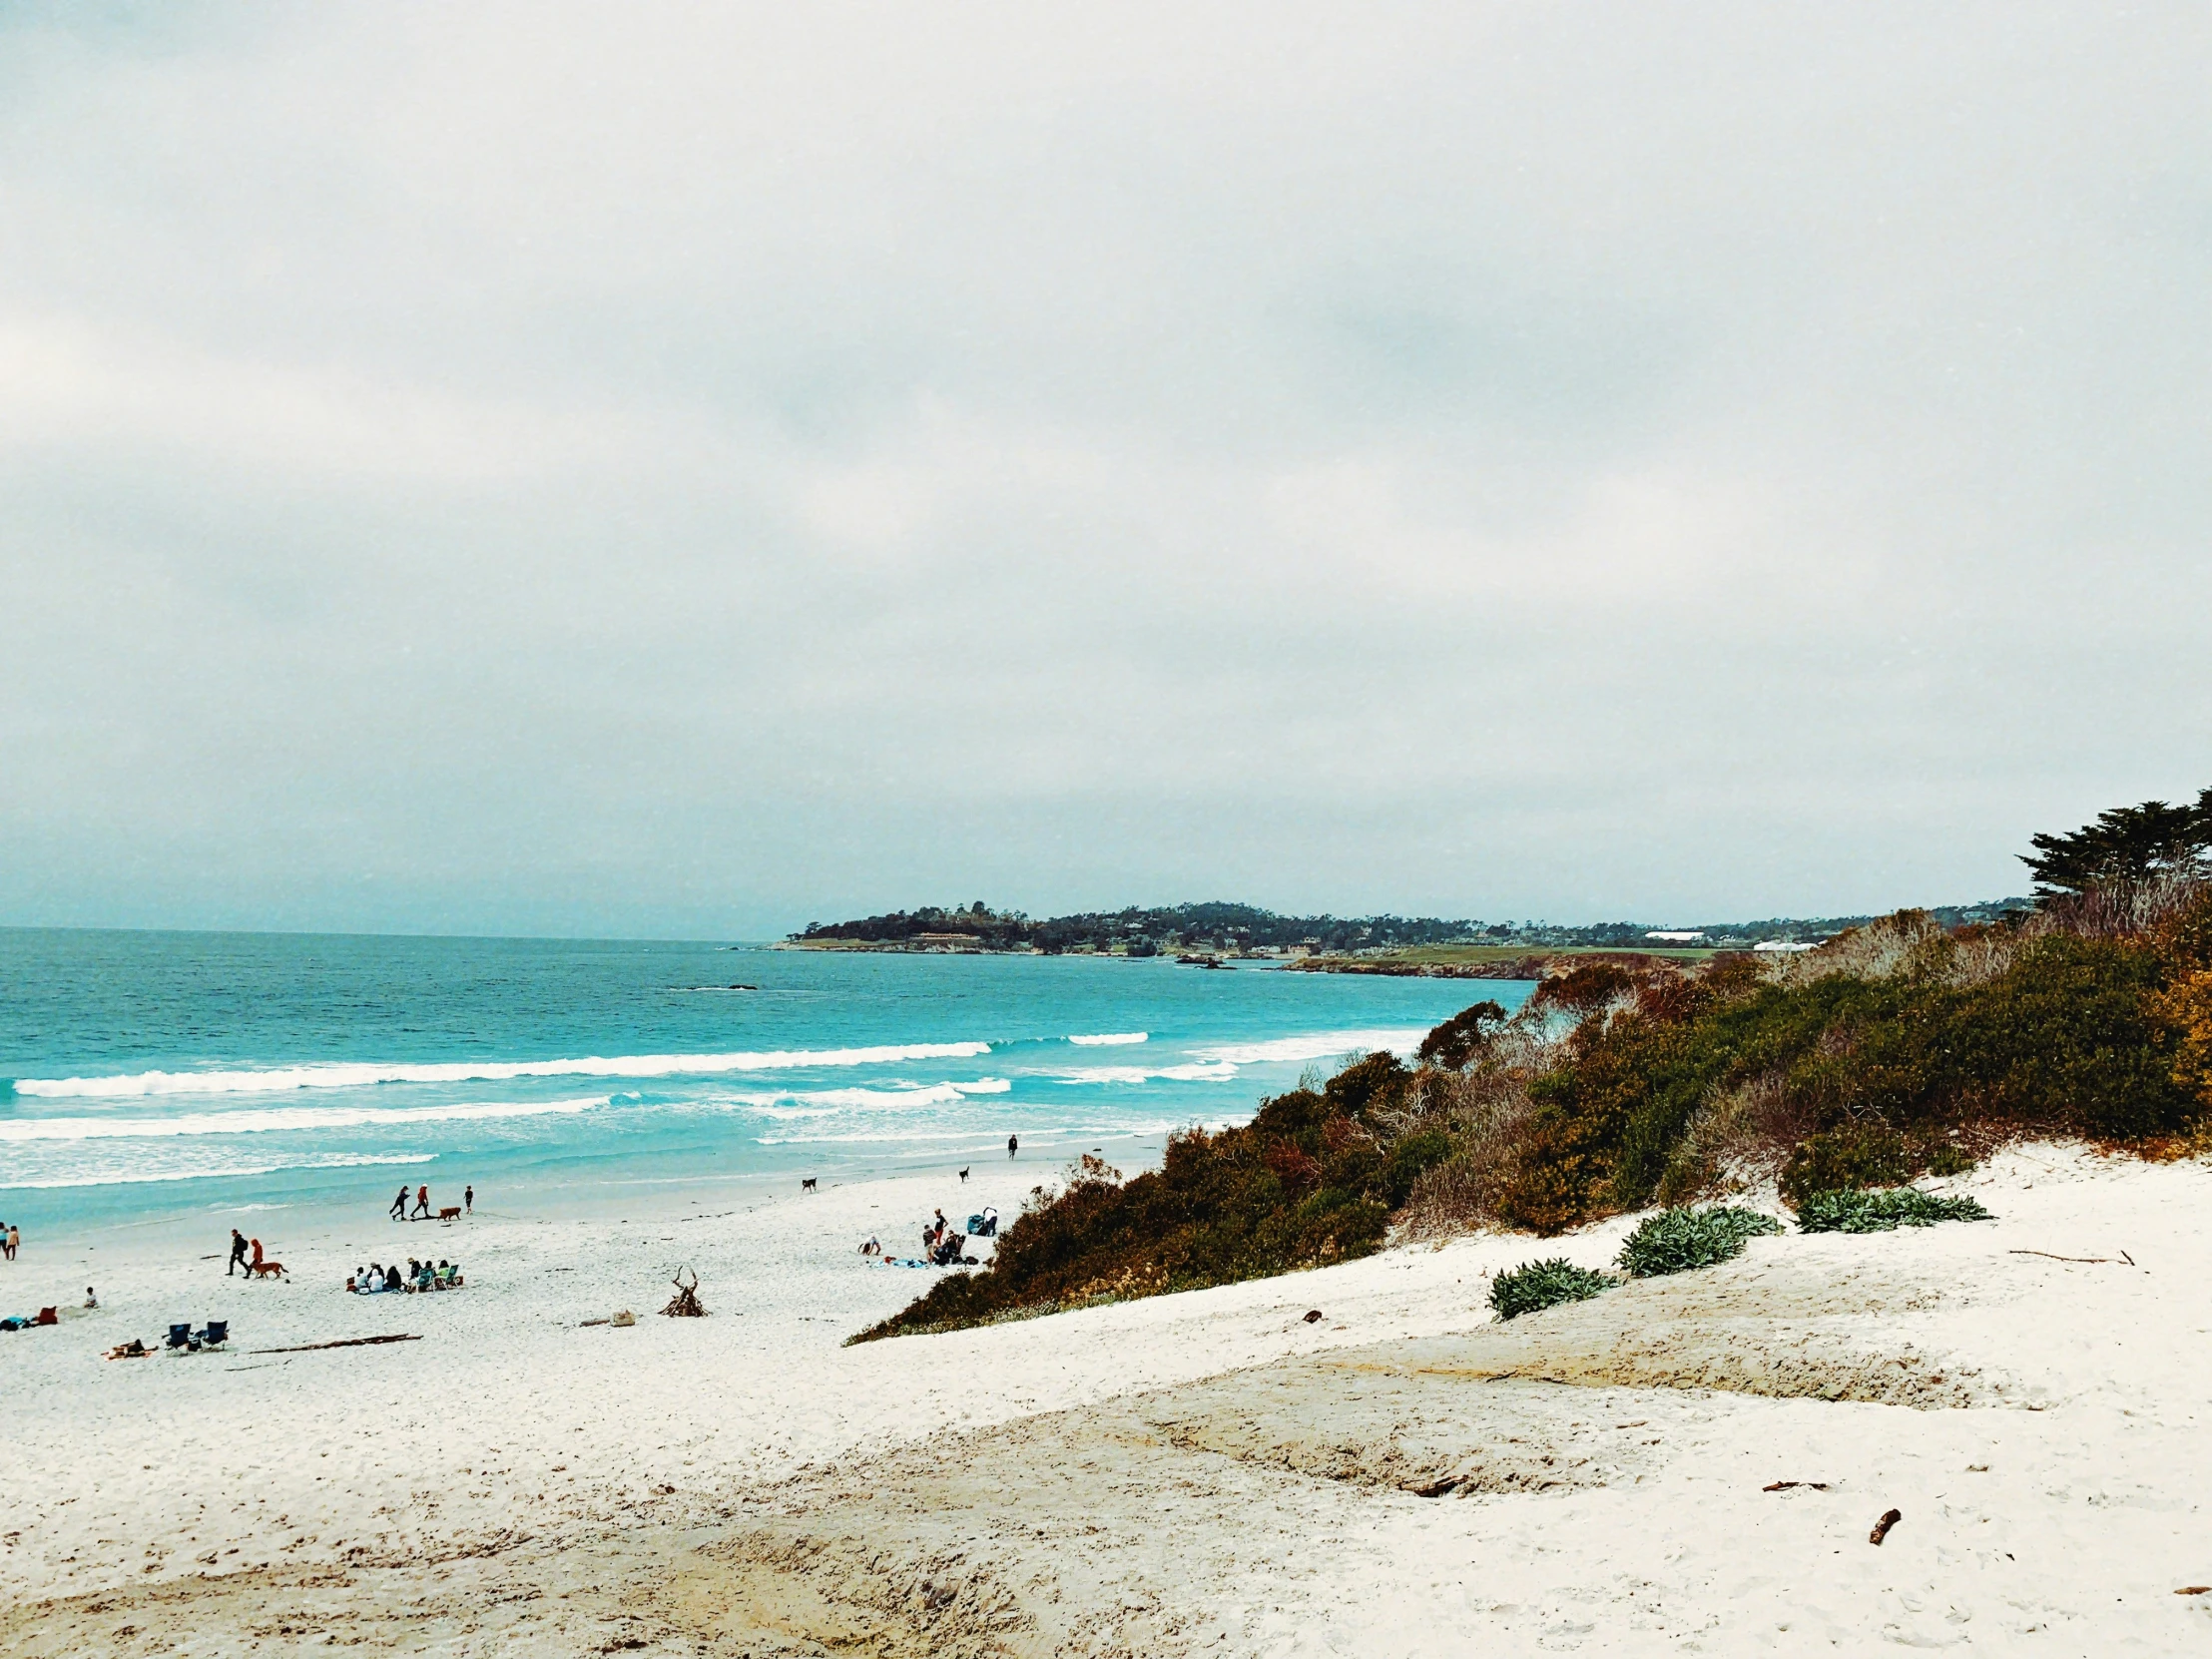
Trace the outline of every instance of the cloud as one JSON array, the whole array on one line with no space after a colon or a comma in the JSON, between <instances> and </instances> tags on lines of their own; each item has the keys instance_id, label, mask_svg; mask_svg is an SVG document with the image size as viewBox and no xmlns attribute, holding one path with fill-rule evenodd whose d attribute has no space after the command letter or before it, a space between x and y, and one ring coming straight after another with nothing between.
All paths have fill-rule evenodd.
<instances>
[{"instance_id":1,"label":"cloud","mask_svg":"<svg viewBox=\"0 0 2212 1659\"><path fill-rule=\"evenodd\" d=\"M2112 802L2202 786L2212 714L2193 639L2205 614L2212 124L2194 81L2209 26L2175 14L1497 7L790 9L10 13L0 45L0 202L12 231L0 285L0 919L740 932L955 891L1045 908L1234 893L1288 906L1680 919L1977 896L2018 886L2011 851Z\"/></svg>"}]
</instances>

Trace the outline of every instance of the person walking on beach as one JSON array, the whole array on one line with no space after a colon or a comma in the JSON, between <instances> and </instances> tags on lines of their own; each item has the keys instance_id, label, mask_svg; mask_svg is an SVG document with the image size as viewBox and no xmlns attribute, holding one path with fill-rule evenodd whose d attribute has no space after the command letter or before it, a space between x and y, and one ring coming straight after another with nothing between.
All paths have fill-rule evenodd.
<instances>
[{"instance_id":1,"label":"person walking on beach","mask_svg":"<svg viewBox=\"0 0 2212 1659\"><path fill-rule=\"evenodd\" d=\"M1018 1150L1018 1135L1010 1134L1007 1145L1008 1154L1010 1160L1014 1158Z\"/></svg>"},{"instance_id":2,"label":"person walking on beach","mask_svg":"<svg viewBox=\"0 0 2212 1659\"><path fill-rule=\"evenodd\" d=\"M14 1261L20 1242L19 1230L8 1224L0 1223L0 1253L9 1261Z\"/></svg>"},{"instance_id":3,"label":"person walking on beach","mask_svg":"<svg viewBox=\"0 0 2212 1659\"><path fill-rule=\"evenodd\" d=\"M227 1266L227 1277L233 1276L238 1269L246 1264L248 1248L248 1241L237 1228L232 1230L229 1262Z\"/></svg>"},{"instance_id":4,"label":"person walking on beach","mask_svg":"<svg viewBox=\"0 0 2212 1659\"><path fill-rule=\"evenodd\" d=\"M407 1188L403 1185L399 1190L389 1213L392 1219L404 1220L409 1196Z\"/></svg>"},{"instance_id":5,"label":"person walking on beach","mask_svg":"<svg viewBox=\"0 0 2212 1659\"><path fill-rule=\"evenodd\" d=\"M12 1225L6 1227L5 1247L7 1260L12 1261L16 1258L21 1242L19 1229Z\"/></svg>"},{"instance_id":6,"label":"person walking on beach","mask_svg":"<svg viewBox=\"0 0 2212 1659\"><path fill-rule=\"evenodd\" d=\"M416 1207L411 1219L427 1219L429 1215L429 1206L427 1185L418 1186L416 1198Z\"/></svg>"},{"instance_id":7,"label":"person walking on beach","mask_svg":"<svg viewBox=\"0 0 2212 1659\"><path fill-rule=\"evenodd\" d=\"M473 1189L472 1184L464 1187L464 1213L472 1214L473 1196Z\"/></svg>"}]
</instances>

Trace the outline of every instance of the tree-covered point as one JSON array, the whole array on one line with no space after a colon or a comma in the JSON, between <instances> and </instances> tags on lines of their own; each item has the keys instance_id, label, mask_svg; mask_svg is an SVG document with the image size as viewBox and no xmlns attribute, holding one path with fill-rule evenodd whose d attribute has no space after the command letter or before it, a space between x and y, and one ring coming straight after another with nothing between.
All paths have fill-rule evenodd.
<instances>
[{"instance_id":1,"label":"tree-covered point","mask_svg":"<svg viewBox=\"0 0 2212 1659\"><path fill-rule=\"evenodd\" d=\"M815 922L789 938L798 943L1048 952L1183 950L1228 953L1307 949L1327 956L1469 943L1558 948L1614 948L1644 946L1661 923L1626 920L1579 925L1384 915L1357 917L1283 915L1251 904L1221 901L1076 913L1036 920L1020 910L996 910L978 899L966 906L928 906L835 922ZM1878 919L1871 915L1701 923L1695 927L1711 945L1743 947L1764 940L1817 941ZM1946 928L1994 921L2031 909L2031 899L2016 897L1935 908L1927 913Z\"/></svg>"},{"instance_id":2,"label":"tree-covered point","mask_svg":"<svg viewBox=\"0 0 2212 1659\"><path fill-rule=\"evenodd\" d=\"M1223 901L1079 913L1038 920L1018 911L994 911L980 901L949 909L932 906L833 923L815 923L791 937L798 942L845 940L884 943L971 940L976 948L1045 951L1182 948L1233 952L1248 949L1287 950L1301 945L1320 951L1348 951L1464 941L1478 937L1481 923L1443 918L1285 916L1253 905Z\"/></svg>"}]
</instances>

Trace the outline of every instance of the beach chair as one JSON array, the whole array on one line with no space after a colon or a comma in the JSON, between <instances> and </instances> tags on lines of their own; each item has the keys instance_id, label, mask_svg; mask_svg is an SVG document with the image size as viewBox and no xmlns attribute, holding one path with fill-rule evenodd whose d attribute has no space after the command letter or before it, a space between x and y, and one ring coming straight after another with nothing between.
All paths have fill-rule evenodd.
<instances>
[{"instance_id":1,"label":"beach chair","mask_svg":"<svg viewBox=\"0 0 2212 1659\"><path fill-rule=\"evenodd\" d=\"M197 1341L203 1348L216 1349L226 1346L228 1338L228 1322L210 1320L204 1330L197 1334Z\"/></svg>"},{"instance_id":2,"label":"beach chair","mask_svg":"<svg viewBox=\"0 0 2212 1659\"><path fill-rule=\"evenodd\" d=\"M169 1326L164 1348L176 1353L197 1352L201 1345L193 1338L190 1323L186 1322Z\"/></svg>"}]
</instances>

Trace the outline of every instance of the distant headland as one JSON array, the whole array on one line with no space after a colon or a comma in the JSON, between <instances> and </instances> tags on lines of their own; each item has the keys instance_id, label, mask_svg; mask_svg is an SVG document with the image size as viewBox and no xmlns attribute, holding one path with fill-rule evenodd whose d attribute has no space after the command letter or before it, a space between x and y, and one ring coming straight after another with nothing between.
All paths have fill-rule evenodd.
<instances>
[{"instance_id":1,"label":"distant headland","mask_svg":"<svg viewBox=\"0 0 2212 1659\"><path fill-rule=\"evenodd\" d=\"M789 948L919 953L1081 954L1132 957L1172 956L1194 966L1266 961L1301 971L1472 978L1543 978L1561 956L1620 955L1701 958L1728 951L1784 950L1812 945L1874 917L1773 918L1688 925L1623 920L1579 926L1386 915L1355 917L1285 915L1250 904L1220 901L1078 913L1039 919L977 900L963 907L924 906L838 922L816 922L787 938ZM1932 908L1929 915L1945 928L1992 921L2033 907L2026 896Z\"/></svg>"}]
</instances>

